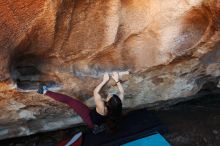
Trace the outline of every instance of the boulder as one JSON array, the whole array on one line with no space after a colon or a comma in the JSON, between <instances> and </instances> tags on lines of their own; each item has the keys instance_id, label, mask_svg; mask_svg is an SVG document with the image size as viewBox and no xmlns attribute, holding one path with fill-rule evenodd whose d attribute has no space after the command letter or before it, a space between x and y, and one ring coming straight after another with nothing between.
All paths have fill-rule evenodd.
<instances>
[{"instance_id":1,"label":"boulder","mask_svg":"<svg viewBox=\"0 0 220 146\"><path fill-rule=\"evenodd\" d=\"M39 0L35 1L25 0L12 0L8 1L0 0L0 7L0 105L0 139L33 134L37 132L48 131L73 126L83 121L70 108L47 97L36 93L37 86L43 82L59 87L56 91L79 99L90 107L94 107L93 94L94 88L101 82L104 72L112 73L114 71L120 72L121 81L125 90L125 100L123 106L127 108L154 107L165 103L160 101L180 101L177 99L185 99L195 94L209 84L217 85L220 78L220 0L122 0ZM103 98L109 92L118 93L115 83L112 79L103 90Z\"/></svg>"}]
</instances>

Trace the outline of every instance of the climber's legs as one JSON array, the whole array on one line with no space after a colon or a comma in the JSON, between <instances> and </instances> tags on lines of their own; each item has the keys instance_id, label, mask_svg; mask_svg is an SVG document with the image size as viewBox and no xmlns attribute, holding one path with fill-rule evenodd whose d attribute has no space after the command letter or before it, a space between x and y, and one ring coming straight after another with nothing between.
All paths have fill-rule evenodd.
<instances>
[{"instance_id":1,"label":"climber's legs","mask_svg":"<svg viewBox=\"0 0 220 146\"><path fill-rule=\"evenodd\" d=\"M93 128L93 124L91 120L90 115L89 116L90 111L89 107L85 105L85 104L78 100L70 97L69 96L58 93L52 92L53 91L48 91L44 94L52 98L57 101L64 103L70 106L83 120L90 128Z\"/></svg>"}]
</instances>

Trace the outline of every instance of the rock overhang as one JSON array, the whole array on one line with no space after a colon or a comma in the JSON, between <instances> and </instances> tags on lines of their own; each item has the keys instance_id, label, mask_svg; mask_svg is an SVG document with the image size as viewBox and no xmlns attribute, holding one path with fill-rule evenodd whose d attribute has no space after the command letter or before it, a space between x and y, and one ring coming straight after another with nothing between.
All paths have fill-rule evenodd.
<instances>
[{"instance_id":1,"label":"rock overhang","mask_svg":"<svg viewBox=\"0 0 220 146\"><path fill-rule=\"evenodd\" d=\"M211 82L217 85L220 74L219 50L220 34L219 30L220 22L220 0L183 0L179 1L171 0L162 1L156 0L143 0L139 1L129 0L115 0L101 1L97 0L81 1L41 0L34 2L26 1L16 1L4 2L0 4L1 9L0 32L1 61L0 68L0 104L3 112L0 117L2 133L2 138L25 135L41 131L65 127L65 124L52 124L52 129L45 129L45 124L54 121L73 121L66 125L75 125L81 119L74 120L74 113L69 108L46 97L37 94L33 91L40 82L50 82L61 85L61 92L70 95L83 101L90 106L94 106L92 99L92 92L95 87L99 83L104 72L121 71L119 72L129 71L130 75L123 75L122 80L125 91L125 100L124 107L137 108L141 106L160 101L191 96L198 92L206 83ZM118 92L112 80L103 91ZM16 131L13 135L11 131Z\"/></svg>"}]
</instances>

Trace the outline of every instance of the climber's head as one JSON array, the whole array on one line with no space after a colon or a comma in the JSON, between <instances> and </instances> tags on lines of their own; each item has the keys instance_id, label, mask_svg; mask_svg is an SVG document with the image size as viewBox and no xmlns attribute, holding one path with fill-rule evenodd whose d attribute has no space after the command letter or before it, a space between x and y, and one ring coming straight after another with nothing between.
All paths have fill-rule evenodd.
<instances>
[{"instance_id":1,"label":"climber's head","mask_svg":"<svg viewBox=\"0 0 220 146\"><path fill-rule=\"evenodd\" d=\"M122 109L122 102L120 98L115 94L111 95L110 94L107 98L106 102L106 106L108 111L108 115L117 116L117 115L121 115Z\"/></svg>"}]
</instances>

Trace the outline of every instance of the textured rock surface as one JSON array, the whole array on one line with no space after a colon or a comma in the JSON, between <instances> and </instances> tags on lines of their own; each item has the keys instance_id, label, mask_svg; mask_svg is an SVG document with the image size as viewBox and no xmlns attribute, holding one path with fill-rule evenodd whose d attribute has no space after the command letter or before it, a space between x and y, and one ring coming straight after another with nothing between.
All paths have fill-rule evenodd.
<instances>
[{"instance_id":1,"label":"textured rock surface","mask_svg":"<svg viewBox=\"0 0 220 146\"><path fill-rule=\"evenodd\" d=\"M204 86L211 82L216 85L220 75L220 0L137 0L64 0L39 0L35 1L25 0L16 0L6 1L0 0L0 47L1 51L0 58L0 105L1 109L0 118L0 139L17 136L30 134L41 131L53 130L59 128L63 128L81 122L80 118L75 116L74 112L64 105L54 101L48 97L39 95L32 91L40 82L55 82L61 86L61 92L82 100L90 106L95 105L92 101L92 91L101 80L103 72L122 71L130 71L129 75L122 76L123 85L126 93L124 106L135 108L157 102L162 100L177 99L190 96L198 92ZM104 90L111 92L117 92L114 82L112 80Z\"/></svg>"}]
</instances>

